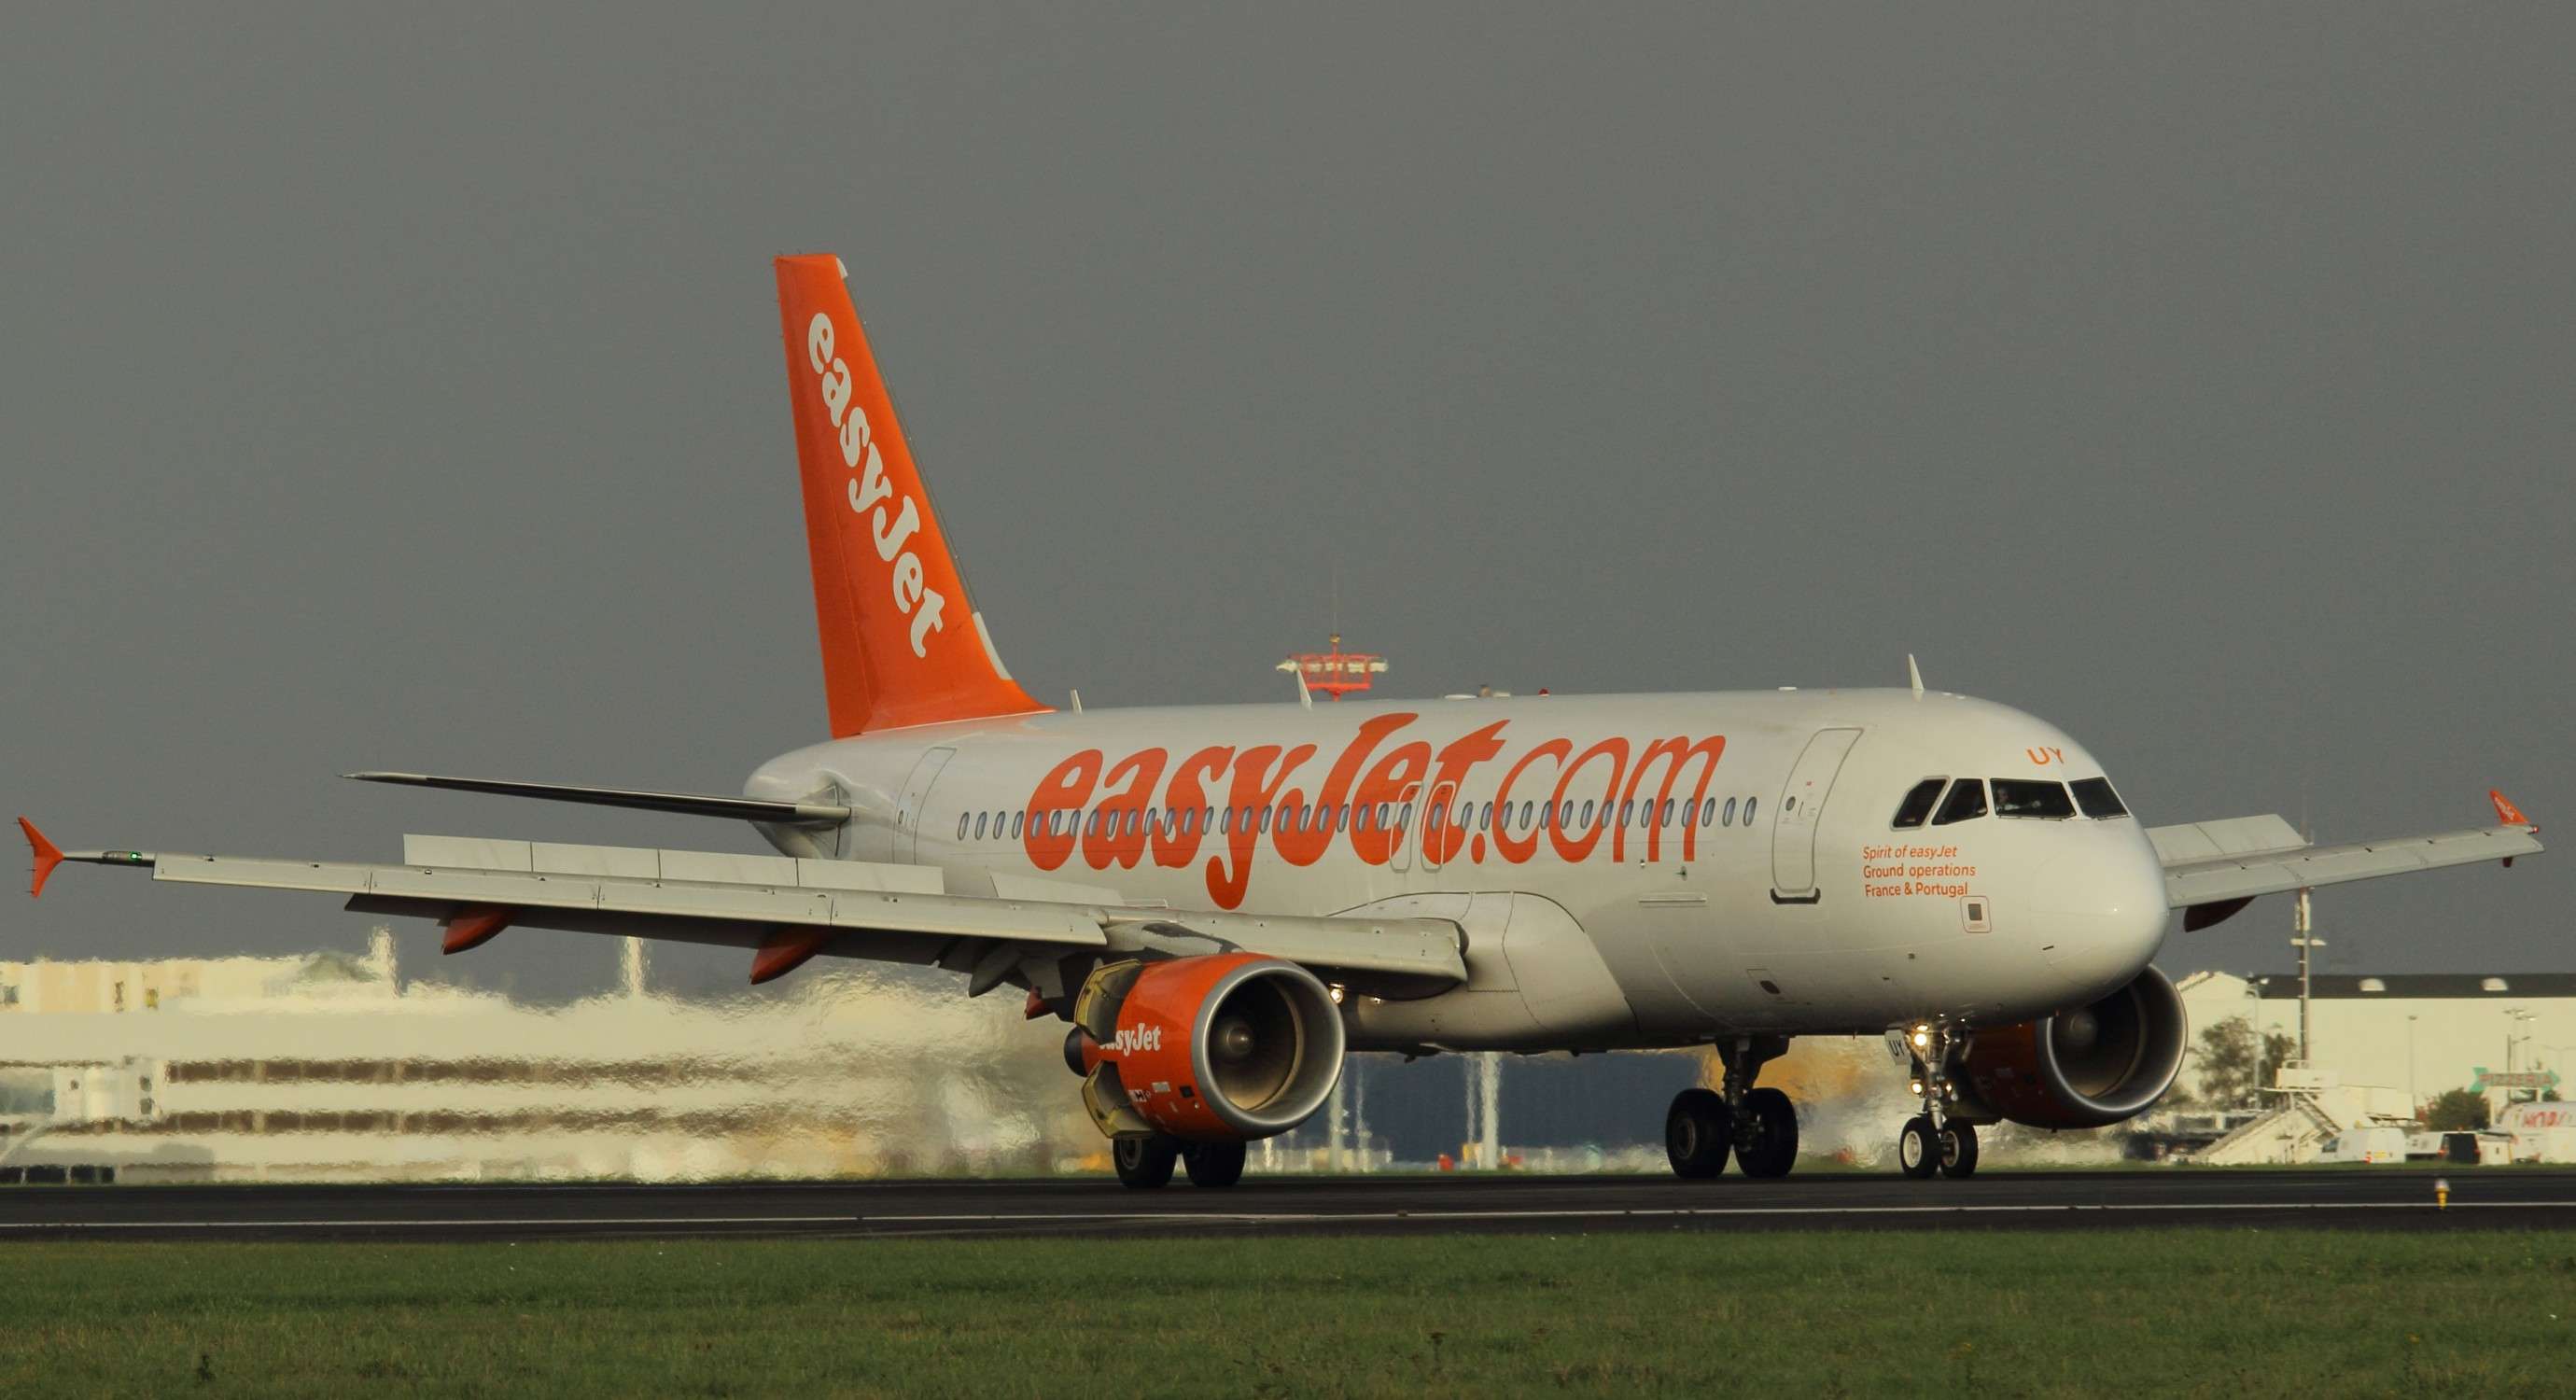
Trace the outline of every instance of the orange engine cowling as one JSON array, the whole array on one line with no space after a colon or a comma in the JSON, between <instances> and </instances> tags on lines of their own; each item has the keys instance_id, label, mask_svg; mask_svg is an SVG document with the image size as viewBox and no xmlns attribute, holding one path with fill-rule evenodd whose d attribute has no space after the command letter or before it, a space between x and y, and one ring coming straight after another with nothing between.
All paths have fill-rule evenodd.
<instances>
[{"instance_id":1,"label":"orange engine cowling","mask_svg":"<svg viewBox=\"0 0 2576 1400\"><path fill-rule=\"evenodd\" d=\"M1193 1142L1257 1140L1293 1129L1321 1108L1339 1078L1346 1040L1340 1013L1324 983L1297 964L1257 954L1230 953L1103 966L1082 987L1066 1048L1069 1064L1087 1077L1084 1100L1096 1124L1112 1138L1160 1132Z\"/></svg>"},{"instance_id":2,"label":"orange engine cowling","mask_svg":"<svg viewBox=\"0 0 2576 1400\"><path fill-rule=\"evenodd\" d=\"M1957 1111L1972 1119L1989 1116L2038 1128L2087 1128L2119 1122L2147 1110L2171 1087L2180 1069L2188 1042L2187 1017L2173 984L2151 965L2126 985L2092 1004L2028 1023L1976 1031L1966 1059L1965 1090Z\"/></svg>"}]
</instances>

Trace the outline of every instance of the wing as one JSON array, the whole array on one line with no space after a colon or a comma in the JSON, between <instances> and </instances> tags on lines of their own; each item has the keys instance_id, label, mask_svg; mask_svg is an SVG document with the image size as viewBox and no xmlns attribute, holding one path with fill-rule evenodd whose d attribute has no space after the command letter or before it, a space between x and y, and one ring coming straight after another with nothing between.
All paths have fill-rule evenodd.
<instances>
[{"instance_id":1,"label":"wing","mask_svg":"<svg viewBox=\"0 0 2576 1400\"><path fill-rule=\"evenodd\" d=\"M1245 915L1130 906L1099 898L1113 892L1023 876L997 880L995 895L951 893L935 868L708 852L407 835L402 864L343 863L131 851L61 851L22 818L36 861L35 892L58 863L70 861L148 868L159 881L338 894L356 912L426 917L446 925L445 950L460 953L512 928L542 928L740 947L753 952L752 981L771 981L819 955L932 965L968 974L970 996L1009 983L1027 987L1051 1009L1063 1009L1093 963L1145 953L1257 952L1298 962L1327 980L1390 999L1426 996L1466 981L1460 927L1443 919Z\"/></svg>"},{"instance_id":2,"label":"wing","mask_svg":"<svg viewBox=\"0 0 2576 1400\"><path fill-rule=\"evenodd\" d=\"M2494 860L2509 866L2514 858L2543 851L2538 830L2501 792L2489 791L2500 823L2491 827L2328 846L2312 846L2278 815L2253 816L2149 829L2148 834L2163 864L2170 907L2184 909L2186 930L2205 928L2228 918L2261 895Z\"/></svg>"}]
</instances>

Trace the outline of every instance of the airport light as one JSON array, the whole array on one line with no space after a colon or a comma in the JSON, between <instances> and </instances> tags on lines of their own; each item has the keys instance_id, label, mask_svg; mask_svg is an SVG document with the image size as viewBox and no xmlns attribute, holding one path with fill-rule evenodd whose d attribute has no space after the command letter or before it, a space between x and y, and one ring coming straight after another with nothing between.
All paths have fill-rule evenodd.
<instances>
[{"instance_id":1,"label":"airport light","mask_svg":"<svg viewBox=\"0 0 2576 1400\"><path fill-rule=\"evenodd\" d=\"M2418 1095L2415 1044L2415 1030L2419 1015L2410 1014L2406 1017L2407 1025L2407 1054L2409 1062L2409 1078L2410 1112L2416 1115L2420 1123L2422 1114L2421 1101Z\"/></svg>"}]
</instances>

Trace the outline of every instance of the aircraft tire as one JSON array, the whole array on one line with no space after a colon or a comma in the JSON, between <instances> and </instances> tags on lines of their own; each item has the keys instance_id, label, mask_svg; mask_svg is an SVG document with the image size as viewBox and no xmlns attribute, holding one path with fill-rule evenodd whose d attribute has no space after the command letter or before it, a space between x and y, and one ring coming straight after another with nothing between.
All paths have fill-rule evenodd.
<instances>
[{"instance_id":1,"label":"aircraft tire","mask_svg":"<svg viewBox=\"0 0 2576 1400\"><path fill-rule=\"evenodd\" d=\"M1113 1141L1113 1162L1122 1185L1130 1190L1161 1189L1169 1183L1180 1155L1179 1141L1166 1135L1158 1134L1149 1138L1121 1138Z\"/></svg>"},{"instance_id":2,"label":"aircraft tire","mask_svg":"<svg viewBox=\"0 0 2576 1400\"><path fill-rule=\"evenodd\" d=\"M1181 1149L1181 1160L1192 1186L1202 1188L1232 1187L1239 1181L1245 1168L1247 1149L1243 1142L1225 1143L1193 1143Z\"/></svg>"},{"instance_id":3,"label":"aircraft tire","mask_svg":"<svg viewBox=\"0 0 2576 1400\"><path fill-rule=\"evenodd\" d=\"M1736 1145L1737 1162L1747 1176L1766 1179L1785 1177L1793 1168L1798 1149L1799 1127L1793 1103L1783 1091L1773 1088L1757 1088L1747 1092L1742 1107L1742 1116L1751 1119L1749 1140L1739 1140Z\"/></svg>"},{"instance_id":4,"label":"aircraft tire","mask_svg":"<svg viewBox=\"0 0 2576 1400\"><path fill-rule=\"evenodd\" d=\"M1929 1179L1939 1170L1940 1146L1928 1115L1919 1115L1908 1120L1901 1131L1898 1147L1898 1164L1903 1175L1911 1179Z\"/></svg>"},{"instance_id":5,"label":"aircraft tire","mask_svg":"<svg viewBox=\"0 0 2576 1400\"><path fill-rule=\"evenodd\" d=\"M1666 1137L1669 1161L1677 1177L1690 1180L1714 1178L1723 1172L1731 1146L1732 1133L1731 1112L1723 1098L1706 1088L1692 1088L1677 1094L1668 1112Z\"/></svg>"},{"instance_id":6,"label":"aircraft tire","mask_svg":"<svg viewBox=\"0 0 2576 1400\"><path fill-rule=\"evenodd\" d=\"M1940 1171L1946 1178L1962 1179L1974 1175L1978 1159L1978 1141L1974 1125L1954 1121L1944 1125L1940 1132Z\"/></svg>"}]
</instances>

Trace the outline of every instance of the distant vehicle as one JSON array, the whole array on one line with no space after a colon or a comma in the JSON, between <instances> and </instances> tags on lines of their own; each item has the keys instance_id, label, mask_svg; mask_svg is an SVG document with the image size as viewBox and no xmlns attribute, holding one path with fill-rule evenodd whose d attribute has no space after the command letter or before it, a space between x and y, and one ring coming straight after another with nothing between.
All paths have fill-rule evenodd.
<instances>
[{"instance_id":1,"label":"distant vehicle","mask_svg":"<svg viewBox=\"0 0 2576 1400\"><path fill-rule=\"evenodd\" d=\"M396 864L347 864L57 848L25 820L38 889L62 859L151 869L158 880L332 892L363 912L435 918L459 952L516 926L740 946L763 983L820 954L937 966L965 975L969 995L1023 988L1027 1015L1069 1022L1064 1052L1127 1185L1232 1185L1251 1141L1292 1130L1325 1105L1348 1052L1549 1051L1714 1046L1723 1085L1683 1091L1665 1118L1669 1163L1683 1177L1790 1172L1800 1129L1791 1100L1756 1077L1800 1035L1896 1035L1924 1108L1902 1127L1898 1158L1907 1176L1972 1174L1980 1124L2098 1127L2143 1113L2171 1086L2187 1049L2184 1009L2154 958L2174 908L2203 929L2271 893L2539 852L2536 828L2495 791L2493 827L2317 848L2274 815L2144 829L2083 745L2042 719L1994 702L1907 687L1054 711L1014 681L967 592L833 256L776 263L831 739L763 763L736 797L377 771L370 781L748 820L785 858L419 836ZM1063 540L1055 565L1068 587L1093 568L1142 573L1178 608L1229 587L1199 541L1167 555L1149 504L1116 536ZM1726 612L1796 592L1795 576L1720 596L1696 561L1498 558L1495 606L1566 567L1629 567L1643 586L1708 588L1706 636L1642 644L1721 646ZM1030 501L1099 489L1072 455L1027 471ZM1972 542L1925 540L1934 571L1976 567ZM1247 521L1232 550L1265 547L1261 522ZM1734 522L1701 522L1712 549Z\"/></svg>"},{"instance_id":2,"label":"distant vehicle","mask_svg":"<svg viewBox=\"0 0 2576 1400\"><path fill-rule=\"evenodd\" d=\"M2512 1136L2516 1160L2558 1163L2576 1162L2576 1105L2560 1100L2509 1104L2498 1116L2492 1128Z\"/></svg>"},{"instance_id":3,"label":"distant vehicle","mask_svg":"<svg viewBox=\"0 0 2576 1400\"><path fill-rule=\"evenodd\" d=\"M2437 1161L2460 1165L2505 1165L2517 1160L2512 1134L2491 1130L2421 1132L2410 1135L2407 1144L2407 1159L2415 1161Z\"/></svg>"},{"instance_id":4,"label":"distant vehicle","mask_svg":"<svg viewBox=\"0 0 2576 1400\"><path fill-rule=\"evenodd\" d=\"M2408 1132L2401 1126L2364 1126L2346 1129L2323 1145L2317 1160L2328 1163L2364 1163L2368 1164L2401 1163L2408 1160Z\"/></svg>"}]
</instances>

